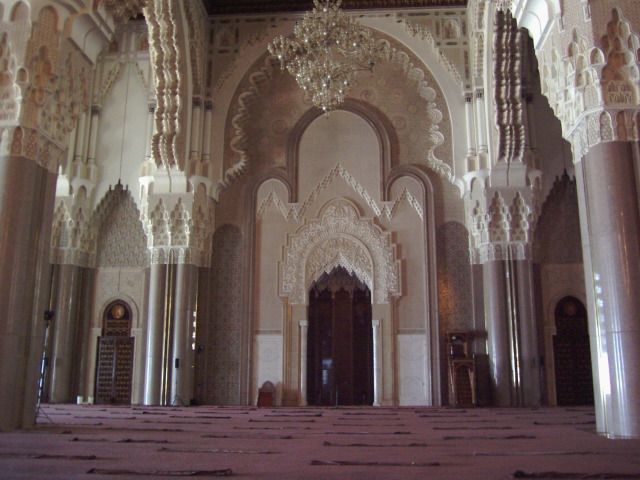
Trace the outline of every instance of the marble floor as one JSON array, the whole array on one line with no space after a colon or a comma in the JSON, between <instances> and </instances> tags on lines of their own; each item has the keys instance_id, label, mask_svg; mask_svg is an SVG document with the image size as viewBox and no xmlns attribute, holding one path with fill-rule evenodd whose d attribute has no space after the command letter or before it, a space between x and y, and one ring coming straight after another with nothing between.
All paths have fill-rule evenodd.
<instances>
[{"instance_id":1,"label":"marble floor","mask_svg":"<svg viewBox=\"0 0 640 480\"><path fill-rule=\"evenodd\" d=\"M610 440L596 434L593 408L485 409L343 407L339 408L174 407L44 405L40 408L36 427L31 430L0 434L0 479L149 479L229 476L248 479L491 479L640 479L640 440Z\"/></svg>"}]
</instances>

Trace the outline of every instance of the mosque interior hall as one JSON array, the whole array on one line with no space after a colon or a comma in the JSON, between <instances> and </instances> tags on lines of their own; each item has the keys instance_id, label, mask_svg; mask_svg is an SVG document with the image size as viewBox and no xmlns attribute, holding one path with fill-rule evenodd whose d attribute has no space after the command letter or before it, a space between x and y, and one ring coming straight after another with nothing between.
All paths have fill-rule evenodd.
<instances>
[{"instance_id":1,"label":"mosque interior hall","mask_svg":"<svg viewBox=\"0 0 640 480\"><path fill-rule=\"evenodd\" d=\"M640 478L640 245L640 1L631 0L0 0L0 309L0 466L2 478L161 478L175 476L244 476L248 478L621 478Z\"/></svg>"}]
</instances>

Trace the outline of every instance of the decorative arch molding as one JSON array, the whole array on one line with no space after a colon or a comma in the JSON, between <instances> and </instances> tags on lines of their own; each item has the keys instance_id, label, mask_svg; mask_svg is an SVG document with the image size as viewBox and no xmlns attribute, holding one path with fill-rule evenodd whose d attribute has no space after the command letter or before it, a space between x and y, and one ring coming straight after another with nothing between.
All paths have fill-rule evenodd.
<instances>
[{"instance_id":1,"label":"decorative arch molding","mask_svg":"<svg viewBox=\"0 0 640 480\"><path fill-rule=\"evenodd\" d=\"M222 73L213 89L213 95L221 101L214 112L213 123L214 131L224 132L225 127L225 121L232 107L232 100L234 91L247 73L251 70L264 54L267 48L267 44L277 35L287 35L291 33L293 21L279 23L276 27L260 30L247 40L241 47L233 63ZM398 23L394 17L390 23L388 19L371 16L358 18L363 24L382 33L402 45L414 55L418 57L423 65L429 65L429 69L436 79L445 101L449 105L455 103L460 98L460 87L439 54L438 49L429 44L430 48L424 48L424 41L416 36L411 35L403 22ZM219 159L220 166L224 157L223 142L218 140L214 145L213 158ZM456 137L454 150L463 149L465 139L454 130L451 134Z\"/></svg>"},{"instance_id":2,"label":"decorative arch molding","mask_svg":"<svg viewBox=\"0 0 640 480\"><path fill-rule=\"evenodd\" d=\"M386 64L399 66L406 81L415 87L415 93L425 104L426 118L430 124L421 134L421 140L425 142L424 151L419 159L435 172L460 188L461 180L457 180L454 174L453 155L446 161L437 157L436 151L439 147L447 145L447 139L453 145L449 124L445 122L445 132L441 131L440 126L445 120L449 122L449 113L446 107L438 104L446 101L441 88L434 79L433 85L429 80L431 75L420 57L416 61L411 55L412 51L390 37L383 37L378 41L385 44L387 53ZM273 81L276 68L271 57L263 53L263 59L258 58L252 69L247 70L245 77L248 85L236 95L236 111L231 117L229 137L223 142L228 144L235 157L231 164L223 173L217 188L224 189L237 177L242 174L251 160L250 148L253 144L251 136L247 131L253 120L251 109L262 96L266 85ZM353 100L347 103L343 109L359 115L372 125L384 146L385 142L389 143L389 158L384 160L387 170L395 160L394 151L398 151L399 142L385 139L393 129L389 120L379 112L371 93L365 90L360 95L370 96L364 101ZM293 143L287 143L286 152L288 171L292 169L290 160L304 130L319 114L314 108L306 112L287 133L294 138ZM424 119L416 108L408 122L412 124Z\"/></svg>"},{"instance_id":3,"label":"decorative arch molding","mask_svg":"<svg viewBox=\"0 0 640 480\"><path fill-rule=\"evenodd\" d=\"M307 304L307 292L312 283L325 271L330 271L337 266L342 266L359 277L372 291L372 302L378 304L388 304L393 296L401 295L400 276L400 265L396 257L396 250L389 233L384 232L370 220L361 218L354 204L345 199L336 199L325 206L318 219L305 224L294 234L288 237L280 267L281 275L281 295L289 298L290 304Z\"/></svg>"},{"instance_id":4,"label":"decorative arch molding","mask_svg":"<svg viewBox=\"0 0 640 480\"><path fill-rule=\"evenodd\" d=\"M350 274L354 275L371 290L373 290L373 282L374 262L365 244L357 238L350 235L340 234L316 243L312 248L306 260L305 278L308 282L305 290L308 291L313 283L319 280L322 275L330 272L340 266L346 269Z\"/></svg>"},{"instance_id":5,"label":"decorative arch molding","mask_svg":"<svg viewBox=\"0 0 640 480\"><path fill-rule=\"evenodd\" d=\"M135 329L142 328L142 320L138 303L129 295L119 291L118 293L107 298L102 301L97 311L99 314L95 319L103 322L107 311L110 307L118 303L124 303L128 307L131 318L130 319L130 323L131 329Z\"/></svg>"}]
</instances>

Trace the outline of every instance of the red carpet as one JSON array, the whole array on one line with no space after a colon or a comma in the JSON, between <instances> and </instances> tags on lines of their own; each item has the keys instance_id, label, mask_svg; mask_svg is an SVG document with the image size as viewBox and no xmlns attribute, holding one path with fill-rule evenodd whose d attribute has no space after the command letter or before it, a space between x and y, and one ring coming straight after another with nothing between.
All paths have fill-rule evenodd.
<instances>
[{"instance_id":1,"label":"red carpet","mask_svg":"<svg viewBox=\"0 0 640 480\"><path fill-rule=\"evenodd\" d=\"M36 429L28 431L0 434L0 479L137 479L229 476L248 479L452 479L640 479L640 440L609 440L595 434L594 410L587 408L498 409L396 408L292 408L260 409L249 407L123 407L47 405L41 407Z\"/></svg>"}]
</instances>

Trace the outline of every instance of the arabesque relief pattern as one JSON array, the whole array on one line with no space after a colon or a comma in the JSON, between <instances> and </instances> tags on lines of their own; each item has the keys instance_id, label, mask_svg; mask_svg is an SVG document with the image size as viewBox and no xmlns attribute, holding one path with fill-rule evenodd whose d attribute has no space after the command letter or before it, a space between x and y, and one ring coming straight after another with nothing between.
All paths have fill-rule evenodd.
<instances>
[{"instance_id":1,"label":"arabesque relief pattern","mask_svg":"<svg viewBox=\"0 0 640 480\"><path fill-rule=\"evenodd\" d=\"M319 219L310 221L298 229L296 233L288 237L281 265L281 294L289 298L291 304L305 304L307 293L311 285L322 273L331 271L335 266L342 266L356 275L369 286L375 303L383 304L389 302L393 296L401 295L399 263L396 258L395 248L389 233L385 233L370 220L361 219L353 206L344 200L339 200L326 207ZM327 245L335 248L328 252Z\"/></svg>"}]
</instances>

